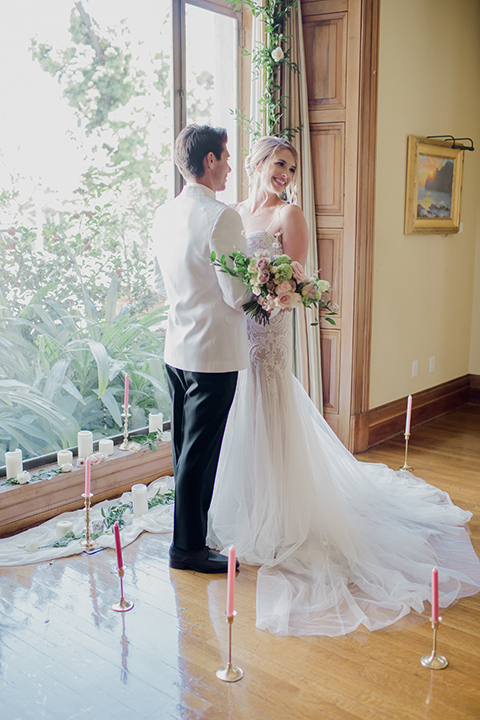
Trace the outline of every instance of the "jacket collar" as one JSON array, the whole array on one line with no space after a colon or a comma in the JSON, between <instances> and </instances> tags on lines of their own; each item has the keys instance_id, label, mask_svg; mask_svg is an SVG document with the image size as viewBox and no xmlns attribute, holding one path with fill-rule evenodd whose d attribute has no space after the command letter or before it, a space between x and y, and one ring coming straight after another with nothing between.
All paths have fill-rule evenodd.
<instances>
[{"instance_id":1,"label":"jacket collar","mask_svg":"<svg viewBox=\"0 0 480 720\"><path fill-rule=\"evenodd\" d=\"M215 192L201 183L191 182L187 182L182 190L181 194L187 196L204 196L209 197L212 199L216 199Z\"/></svg>"}]
</instances>

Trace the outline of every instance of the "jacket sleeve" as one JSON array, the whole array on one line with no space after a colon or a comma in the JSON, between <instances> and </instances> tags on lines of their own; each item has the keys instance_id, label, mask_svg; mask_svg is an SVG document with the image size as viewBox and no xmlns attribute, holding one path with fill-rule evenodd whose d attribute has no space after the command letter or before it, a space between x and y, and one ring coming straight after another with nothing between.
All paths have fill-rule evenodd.
<instances>
[{"instance_id":1,"label":"jacket sleeve","mask_svg":"<svg viewBox=\"0 0 480 720\"><path fill-rule=\"evenodd\" d=\"M235 249L247 255L247 244L240 215L233 208L225 207L218 217L212 232L210 250L215 252L218 259L223 255L227 258ZM242 305L250 299L251 294L247 287L238 279L232 277L216 268L218 282L225 302L231 307L242 312Z\"/></svg>"}]
</instances>

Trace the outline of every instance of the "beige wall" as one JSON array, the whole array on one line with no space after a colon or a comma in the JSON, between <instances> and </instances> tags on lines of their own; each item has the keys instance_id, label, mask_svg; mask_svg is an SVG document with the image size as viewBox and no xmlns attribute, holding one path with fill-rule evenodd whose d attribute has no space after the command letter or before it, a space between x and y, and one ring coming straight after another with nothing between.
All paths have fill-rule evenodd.
<instances>
[{"instance_id":1,"label":"beige wall","mask_svg":"<svg viewBox=\"0 0 480 720\"><path fill-rule=\"evenodd\" d=\"M376 216L374 258L373 318L370 409L468 373L480 373L480 96L480 1L473 0L382 0L380 15L379 98L378 126ZM463 232L456 236L403 235L407 135L425 136L445 133L473 139L477 150L465 153L462 210ZM412 378L412 360L418 360L418 377ZM429 374L429 359L435 355L435 372Z\"/></svg>"},{"instance_id":2,"label":"beige wall","mask_svg":"<svg viewBox=\"0 0 480 720\"><path fill-rule=\"evenodd\" d=\"M477 213L477 236L475 262L474 285L472 320L471 345L470 352L470 373L480 375L480 189L477 201L478 212Z\"/></svg>"}]
</instances>

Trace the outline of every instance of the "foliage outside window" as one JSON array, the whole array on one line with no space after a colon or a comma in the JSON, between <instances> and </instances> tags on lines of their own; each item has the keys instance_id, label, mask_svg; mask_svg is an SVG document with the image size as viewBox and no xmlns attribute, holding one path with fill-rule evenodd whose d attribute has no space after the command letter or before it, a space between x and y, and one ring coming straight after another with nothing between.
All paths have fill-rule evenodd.
<instances>
[{"instance_id":1,"label":"foliage outside window","mask_svg":"<svg viewBox=\"0 0 480 720\"><path fill-rule=\"evenodd\" d=\"M30 1L30 9L10 7L3 12L3 46L7 53L15 44L22 46L29 85L23 84L23 95L32 95L32 102L17 111L15 97L8 103L11 118L22 117L22 137L17 155L11 150L0 158L0 466L5 452L21 446L24 459L76 446L79 429L92 429L95 439L122 432L121 408L125 373L130 375L131 428L147 426L149 410L169 416L169 402L163 366L164 308L153 290L149 237L154 212L173 192L173 54L170 0L140 0L133 5L125 0L83 0L69 3L63 0ZM191 88L189 102L200 114L208 107L211 78L205 76ZM23 145L41 151L45 141L40 171L30 170L29 159L17 163ZM73 169L62 181L60 154ZM48 143L48 117L59 132ZM12 31L17 27L25 29L20 36ZM61 27L62 32L49 32L52 26ZM206 111L202 122L213 122ZM47 166L58 167L58 178ZM58 122L59 116L66 118L62 129Z\"/></svg>"}]
</instances>

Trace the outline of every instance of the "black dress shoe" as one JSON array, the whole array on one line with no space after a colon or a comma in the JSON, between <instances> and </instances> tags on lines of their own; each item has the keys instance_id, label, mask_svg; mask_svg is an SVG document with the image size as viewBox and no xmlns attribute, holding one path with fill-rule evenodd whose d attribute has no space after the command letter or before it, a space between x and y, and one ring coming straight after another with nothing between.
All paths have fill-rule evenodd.
<instances>
[{"instance_id":1,"label":"black dress shoe","mask_svg":"<svg viewBox=\"0 0 480 720\"><path fill-rule=\"evenodd\" d=\"M199 551L188 551L180 550L171 544L169 552L169 564L171 568L192 570L197 572L210 574L217 573L227 573L228 567L228 557L220 554L211 550L206 547ZM239 564L237 559L236 564L236 569L239 570Z\"/></svg>"}]
</instances>

